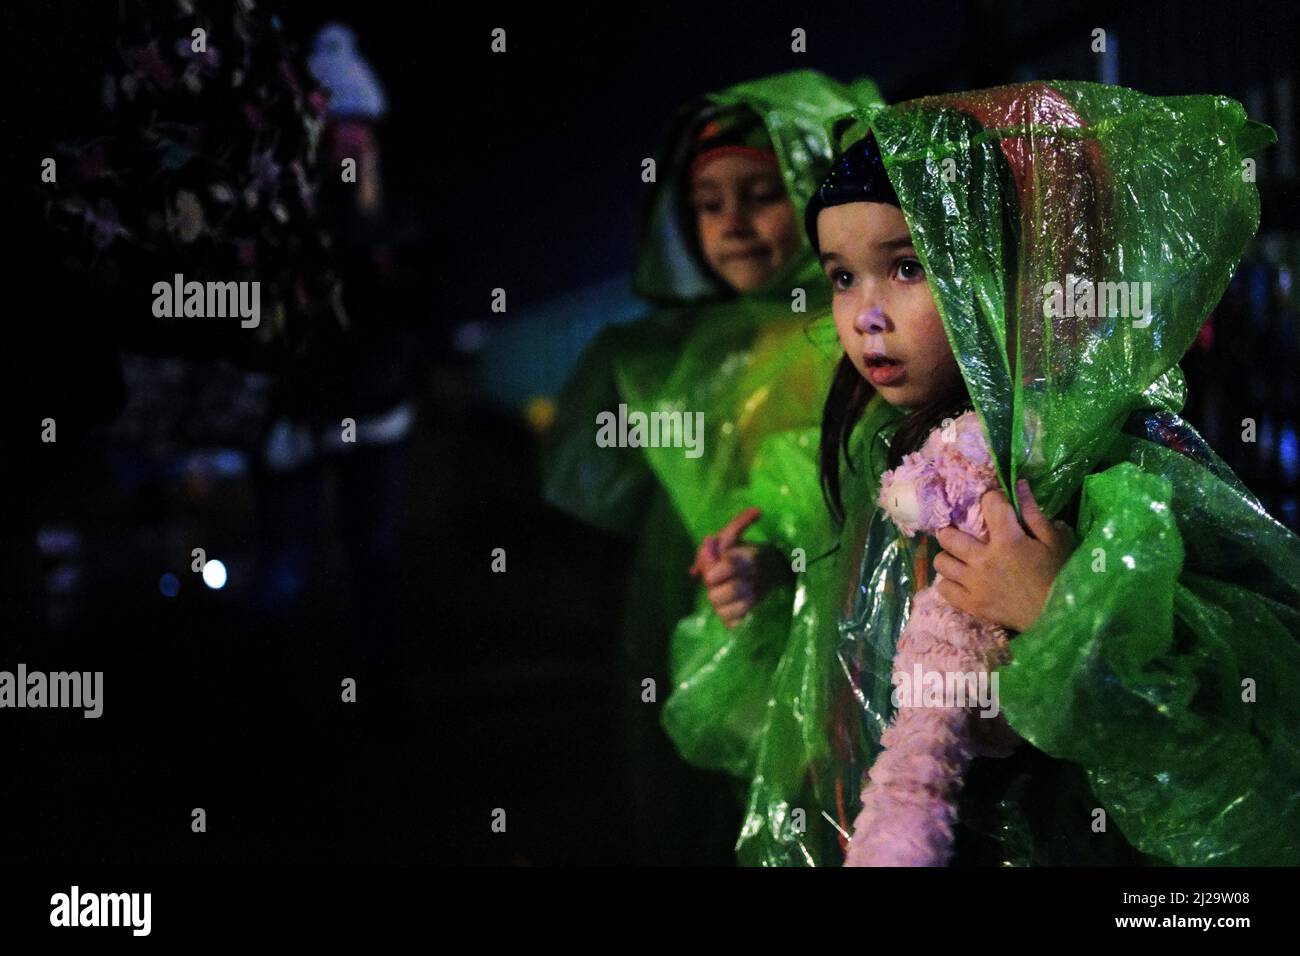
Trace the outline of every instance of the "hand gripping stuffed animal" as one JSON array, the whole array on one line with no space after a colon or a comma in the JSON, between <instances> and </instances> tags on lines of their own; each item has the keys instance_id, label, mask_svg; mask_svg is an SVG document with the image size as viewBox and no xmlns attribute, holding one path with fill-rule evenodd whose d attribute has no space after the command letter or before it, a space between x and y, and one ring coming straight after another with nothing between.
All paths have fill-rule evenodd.
<instances>
[{"instance_id":1,"label":"hand gripping stuffed animal","mask_svg":"<svg viewBox=\"0 0 1300 956\"><path fill-rule=\"evenodd\" d=\"M984 717L972 706L955 706L954 698L923 694L923 687L942 680L944 688L957 687L964 676L970 683L1010 661L1009 640L1005 629L984 622L950 605L932 584L916 593L909 618L899 640L893 664L896 714L881 738L882 749L870 771L845 862L847 866L946 866L952 853L957 799L966 769L974 756L1008 757L1021 740L1000 715ZM897 468L883 474L878 503L904 534L931 533L950 525L986 541L987 532L980 504L983 493L999 485L977 416L969 411L932 432L919 452L908 454Z\"/></svg>"}]
</instances>

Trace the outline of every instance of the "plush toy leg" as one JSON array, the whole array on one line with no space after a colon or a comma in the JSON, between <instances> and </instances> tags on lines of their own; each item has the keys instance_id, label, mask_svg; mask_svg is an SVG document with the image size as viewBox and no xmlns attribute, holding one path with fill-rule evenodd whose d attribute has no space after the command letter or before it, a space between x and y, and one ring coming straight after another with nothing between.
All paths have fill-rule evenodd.
<instances>
[{"instance_id":1,"label":"plush toy leg","mask_svg":"<svg viewBox=\"0 0 1300 956\"><path fill-rule=\"evenodd\" d=\"M900 712L881 738L885 747L872 767L846 859L846 866L943 866L949 862L956 819L955 799L963 774L974 753L965 742L966 712L956 709L911 709Z\"/></svg>"},{"instance_id":2,"label":"plush toy leg","mask_svg":"<svg viewBox=\"0 0 1300 956\"><path fill-rule=\"evenodd\" d=\"M969 706L948 706L925 698L924 687L936 675L941 686L950 686L949 676L985 673L1010 659L1006 631L986 624L948 604L932 586L919 592L895 654L894 673L910 682L913 698L900 706L881 740L883 748L870 771L846 859L846 866L944 866L951 857L957 800L968 765L975 755L1008 756L1020 739L1002 718L983 718ZM924 683L915 687L918 673Z\"/></svg>"}]
</instances>

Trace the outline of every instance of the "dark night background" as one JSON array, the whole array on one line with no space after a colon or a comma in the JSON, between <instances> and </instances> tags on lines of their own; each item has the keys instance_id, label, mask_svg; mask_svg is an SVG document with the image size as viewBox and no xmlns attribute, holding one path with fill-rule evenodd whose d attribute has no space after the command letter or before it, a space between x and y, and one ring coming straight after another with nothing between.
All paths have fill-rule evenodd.
<instances>
[{"instance_id":1,"label":"dark night background","mask_svg":"<svg viewBox=\"0 0 1300 956\"><path fill-rule=\"evenodd\" d=\"M12 487L4 496L5 581L0 668L105 670L105 717L90 722L71 712L5 712L0 862L223 863L247 862L544 864L633 862L619 766L628 759L613 729L612 626L626 554L619 545L544 507L537 494L536 438L524 415L528 399L549 397L601 320L630 318L637 306L621 291L631 270L642 158L653 154L671 111L700 93L778 71L810 66L841 79L871 75L889 100L1029 79L1113 79L1150 94L1222 93L1239 99L1282 140L1259 166L1263 227L1204 340L1184 360L1191 393L1186 415L1281 521L1297 528L1296 269L1300 264L1295 85L1300 8L1289 2L915 2L904 4L630 4L562 14L327 2L279 5L287 29L303 44L328 20L349 22L391 97L381 135L386 190L430 231L432 267L407 307L424 343L418 423L411 439L396 586L404 637L395 689L383 705L338 706L338 674L347 673L354 608L336 522L322 517L303 613L275 622L250 611L254 510L247 475L229 458L202 458L200 440L147 461L123 461L109 429L124 409L123 343L109 314L71 314L52 306L60 272L29 239L43 229L31 194L50 146L88 123L111 46L116 3L30 2L0 12L5 39L4 175L13 199L6 217L3 466ZM205 589L188 570L190 547L203 545L231 569L225 589ZM1088 50L1091 29L1105 27L1118 52L1106 62ZM51 408L59 413L58 447L34 439ZM1246 415L1260 420L1260 444L1242 445L1237 424ZM493 807L509 808L508 836L487 829ZM159 594L159 576L172 570L183 583L174 599ZM488 572L493 547L508 549L509 573ZM190 808L207 809L209 833L190 833ZM508 289L508 314L490 312L491 289ZM492 28L507 29L508 54L489 52ZM790 53L790 30L807 30L808 54ZM39 602L20 586L38 559Z\"/></svg>"}]
</instances>

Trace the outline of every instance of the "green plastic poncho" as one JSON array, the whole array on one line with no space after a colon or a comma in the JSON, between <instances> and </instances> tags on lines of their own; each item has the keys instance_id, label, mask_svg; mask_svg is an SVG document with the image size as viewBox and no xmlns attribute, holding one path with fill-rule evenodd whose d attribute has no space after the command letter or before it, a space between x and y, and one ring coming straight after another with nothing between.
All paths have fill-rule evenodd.
<instances>
[{"instance_id":1,"label":"green plastic poncho","mask_svg":"<svg viewBox=\"0 0 1300 956\"><path fill-rule=\"evenodd\" d=\"M833 149L827 126L832 117L880 102L875 85L865 78L845 85L813 71L800 70L742 83L687 104L675 115L656 159L656 183L649 184L633 289L656 309L638 322L606 328L585 352L558 401L556 419L542 451L543 493L547 501L590 524L636 542L625 600L619 699L625 703L632 799L638 803L639 861L679 862L689 856L665 848L704 838L712 824L689 787L680 777L688 771L659 727L659 709L641 701L643 679L655 677L661 701L669 691L669 639L675 623L702 599L702 589L688 574L697 542L740 511L752 456L764 435L817 421L835 357L833 327L826 333L829 292L807 243L762 289L741 296L721 287L692 255L681 202L693 135L719 112L745 106L765 124L797 216L829 167ZM597 415L617 412L621 403L630 411L703 413L702 454L689 458L682 447L597 447ZM734 814L735 793L726 798Z\"/></svg>"},{"instance_id":2,"label":"green plastic poncho","mask_svg":"<svg viewBox=\"0 0 1300 956\"><path fill-rule=\"evenodd\" d=\"M1048 516L1077 501L1079 546L1057 577L1038 622L1012 641L1014 660L1001 673L1001 708L1026 741L1009 760L976 759L962 794L955 863L1054 864L1296 865L1300 850L1300 541L1272 518L1177 413L1186 397L1178 361L1223 291L1259 219L1250 162L1273 137L1230 99L1207 96L1156 98L1117 87L1055 81L929 98L860 114L839 145L874 131L971 396L999 464L1004 490L1024 476ZM789 632L749 634L714 629L714 667L684 676L683 700L699 687L731 688L718 672L748 665L742 649L763 649L765 700L700 694L690 707L744 750L751 795L738 847L742 863L839 865L861 785L891 714L891 661L915 589L932 579L937 542L903 538L872 502L898 412L876 398L856 432L849 516L835 559L811 564L798 583ZM756 488L816 466L805 434L772 437L754 471ZM676 638L700 646L711 625L688 617ZM795 497L815 494L815 476L784 486Z\"/></svg>"}]
</instances>

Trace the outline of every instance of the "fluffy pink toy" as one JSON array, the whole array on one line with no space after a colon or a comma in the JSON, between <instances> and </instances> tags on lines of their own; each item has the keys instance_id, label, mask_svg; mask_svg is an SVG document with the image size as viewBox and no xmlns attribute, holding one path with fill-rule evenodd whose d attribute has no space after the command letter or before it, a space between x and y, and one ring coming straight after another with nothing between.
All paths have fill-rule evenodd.
<instances>
[{"instance_id":1,"label":"fluffy pink toy","mask_svg":"<svg viewBox=\"0 0 1300 956\"><path fill-rule=\"evenodd\" d=\"M916 593L909 618L899 640L893 664L893 678L899 706L881 741L883 747L869 773L845 862L846 866L942 866L950 862L957 802L966 768L975 755L1007 757L1021 740L1001 716L983 717L974 706L956 706L947 698L941 707L921 693L925 684L948 675L976 675L990 672L1011 659L1006 630L986 623L948 604L933 584ZM952 525L985 541L988 537L979 500L985 492L998 486L995 470L977 416L970 411L932 432L919 452L907 455L898 468L883 474L878 503L907 536ZM910 683L910 694L899 694Z\"/></svg>"}]
</instances>

